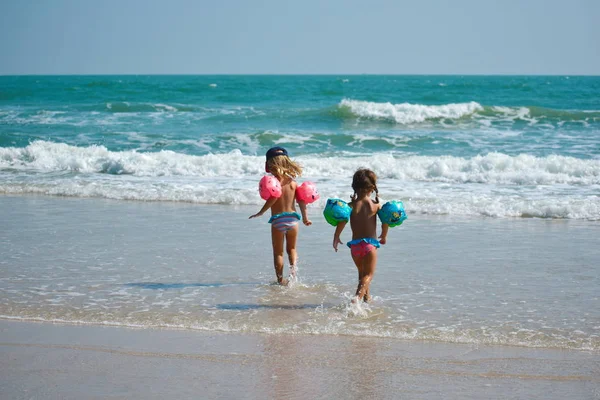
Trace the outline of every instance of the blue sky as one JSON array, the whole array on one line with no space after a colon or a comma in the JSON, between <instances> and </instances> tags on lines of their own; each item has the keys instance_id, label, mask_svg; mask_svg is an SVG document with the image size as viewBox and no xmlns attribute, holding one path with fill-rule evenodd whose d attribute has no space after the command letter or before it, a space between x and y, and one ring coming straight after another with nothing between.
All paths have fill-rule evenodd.
<instances>
[{"instance_id":1,"label":"blue sky","mask_svg":"<svg viewBox=\"0 0 600 400\"><path fill-rule=\"evenodd\" d=\"M251 1L227 0L159 0L0 0L0 74L377 74L571 74L600 75L600 0L424 0L420 1L384 0L357 1L351 0L292 1L280 0Z\"/></svg>"}]
</instances>

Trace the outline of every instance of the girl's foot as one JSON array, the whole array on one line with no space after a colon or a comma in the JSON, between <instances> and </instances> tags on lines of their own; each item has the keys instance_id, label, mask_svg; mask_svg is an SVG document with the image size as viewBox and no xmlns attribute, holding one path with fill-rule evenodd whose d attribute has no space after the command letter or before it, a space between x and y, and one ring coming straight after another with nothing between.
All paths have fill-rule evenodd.
<instances>
[{"instance_id":1,"label":"girl's foot","mask_svg":"<svg viewBox=\"0 0 600 400\"><path fill-rule=\"evenodd\" d=\"M372 296L369 294L365 294L363 298L363 301L366 303L370 302L372 300Z\"/></svg>"},{"instance_id":2,"label":"girl's foot","mask_svg":"<svg viewBox=\"0 0 600 400\"><path fill-rule=\"evenodd\" d=\"M289 284L289 280L282 278L278 278L278 284L282 286L288 286Z\"/></svg>"}]
</instances>

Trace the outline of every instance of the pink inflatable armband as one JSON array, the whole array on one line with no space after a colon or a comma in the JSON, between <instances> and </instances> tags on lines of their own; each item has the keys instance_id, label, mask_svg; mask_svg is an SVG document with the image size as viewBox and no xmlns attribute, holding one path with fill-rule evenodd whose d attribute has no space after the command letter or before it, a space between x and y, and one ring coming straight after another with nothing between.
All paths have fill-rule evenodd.
<instances>
[{"instance_id":1,"label":"pink inflatable armband","mask_svg":"<svg viewBox=\"0 0 600 400\"><path fill-rule=\"evenodd\" d=\"M272 197L279 198L282 194L282 190L281 185L277 178L273 176L269 175L265 175L259 182L259 194L263 200L267 200Z\"/></svg>"},{"instance_id":2,"label":"pink inflatable armband","mask_svg":"<svg viewBox=\"0 0 600 400\"><path fill-rule=\"evenodd\" d=\"M296 196L298 200L309 204L314 202L320 198L320 196L314 183L307 181L297 187L296 192Z\"/></svg>"}]
</instances>

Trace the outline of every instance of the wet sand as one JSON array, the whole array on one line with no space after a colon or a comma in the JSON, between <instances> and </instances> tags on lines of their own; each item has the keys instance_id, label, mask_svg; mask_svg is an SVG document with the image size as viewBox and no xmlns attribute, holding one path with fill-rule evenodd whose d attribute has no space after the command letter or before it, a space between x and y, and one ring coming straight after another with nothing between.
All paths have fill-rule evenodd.
<instances>
[{"instance_id":1,"label":"wet sand","mask_svg":"<svg viewBox=\"0 0 600 400\"><path fill-rule=\"evenodd\" d=\"M3 399L40 398L83 399L132 398L147 399L184 398L289 399L375 398L380 399L505 399L509 398L532 399L600 399L600 356L588 352L496 346L458 345L390 339L338 336L236 334L177 330L159 330L22 322L2 320L0 324L0 384Z\"/></svg>"}]
</instances>

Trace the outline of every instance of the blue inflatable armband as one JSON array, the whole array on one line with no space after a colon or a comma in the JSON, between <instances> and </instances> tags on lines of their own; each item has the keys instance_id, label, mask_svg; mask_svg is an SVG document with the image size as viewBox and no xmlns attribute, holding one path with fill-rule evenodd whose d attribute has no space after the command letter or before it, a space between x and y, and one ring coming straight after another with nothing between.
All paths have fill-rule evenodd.
<instances>
[{"instance_id":1,"label":"blue inflatable armband","mask_svg":"<svg viewBox=\"0 0 600 400\"><path fill-rule=\"evenodd\" d=\"M402 201L393 201L386 202L377 213L380 219L382 224L387 224L391 227L400 226L407 217Z\"/></svg>"},{"instance_id":2,"label":"blue inflatable armband","mask_svg":"<svg viewBox=\"0 0 600 400\"><path fill-rule=\"evenodd\" d=\"M328 199L325 207L323 211L323 214L328 223L333 226L337 226L339 222L345 221L349 221L352 210L350 206L344 201L340 199L334 198L336 199Z\"/></svg>"}]
</instances>

